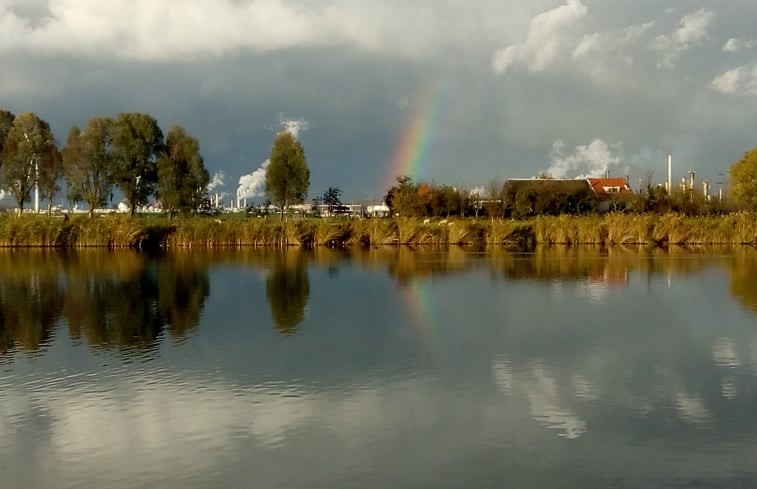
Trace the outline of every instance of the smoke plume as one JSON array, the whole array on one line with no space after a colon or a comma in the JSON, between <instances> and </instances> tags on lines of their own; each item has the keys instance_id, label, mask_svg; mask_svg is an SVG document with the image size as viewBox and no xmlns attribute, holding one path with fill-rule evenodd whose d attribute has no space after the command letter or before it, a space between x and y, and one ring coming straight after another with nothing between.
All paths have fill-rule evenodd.
<instances>
[{"instance_id":1,"label":"smoke plume","mask_svg":"<svg viewBox=\"0 0 757 489\"><path fill-rule=\"evenodd\" d=\"M565 154L565 143L560 140L553 143L551 154L551 165L545 172L555 178L575 178L602 177L609 171L621 163L621 143L610 145L600 139L596 139L587 145L577 146L571 154Z\"/></svg>"},{"instance_id":2,"label":"smoke plume","mask_svg":"<svg viewBox=\"0 0 757 489\"><path fill-rule=\"evenodd\" d=\"M260 167L251 173L240 177L239 184L236 194L237 198L241 199L261 197L265 195L265 184L266 170L271 161L269 159L262 163ZM281 129L290 132L296 139L301 132L307 130L310 125L308 121L301 117L297 119L286 118L282 112L278 117L278 124Z\"/></svg>"},{"instance_id":3,"label":"smoke plume","mask_svg":"<svg viewBox=\"0 0 757 489\"><path fill-rule=\"evenodd\" d=\"M210 182L207 186L207 192L210 193L216 188L224 185L225 173L221 171L214 174Z\"/></svg>"},{"instance_id":4,"label":"smoke plume","mask_svg":"<svg viewBox=\"0 0 757 489\"><path fill-rule=\"evenodd\" d=\"M266 169L270 163L270 159L262 163L260 167L250 174L241 176L239 180L239 186L236 194L238 199L243 199L248 198L250 199L263 196L265 193L265 187Z\"/></svg>"}]
</instances>

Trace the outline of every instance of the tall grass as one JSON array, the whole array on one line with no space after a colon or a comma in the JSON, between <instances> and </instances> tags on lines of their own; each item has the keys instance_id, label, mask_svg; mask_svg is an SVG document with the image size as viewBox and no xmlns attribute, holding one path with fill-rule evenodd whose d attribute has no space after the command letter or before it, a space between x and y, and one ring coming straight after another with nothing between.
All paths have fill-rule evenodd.
<instances>
[{"instance_id":1,"label":"tall grass","mask_svg":"<svg viewBox=\"0 0 757 489\"><path fill-rule=\"evenodd\" d=\"M525 221L498 219L463 219L425 220L405 218L392 219L320 220L281 221L277 218L212 218L196 216L173 219L150 217L131 217L123 215L52 217L37 215L0 215L0 247L52 247L67 248L82 247L135 248L156 247L209 248L255 246L280 247L330 247L398 245L490 245L581 244L628 245L757 244L757 215L749 212L719 216L689 217L677 214L609 214L603 215L538 217Z\"/></svg>"}]
</instances>

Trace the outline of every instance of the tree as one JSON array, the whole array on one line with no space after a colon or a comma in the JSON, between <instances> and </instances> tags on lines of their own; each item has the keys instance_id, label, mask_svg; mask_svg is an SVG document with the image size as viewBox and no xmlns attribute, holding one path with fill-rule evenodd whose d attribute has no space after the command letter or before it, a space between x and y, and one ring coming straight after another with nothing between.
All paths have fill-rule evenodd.
<instances>
[{"instance_id":1,"label":"tree","mask_svg":"<svg viewBox=\"0 0 757 489\"><path fill-rule=\"evenodd\" d=\"M114 119L106 117L96 117L88 120L83 132L76 127L72 128L69 134L66 146L63 151L63 170L67 182L69 199L75 202L83 201L88 205L90 217L94 214L94 209L105 204L113 186L111 174L114 160L113 151L113 131Z\"/></svg>"},{"instance_id":2,"label":"tree","mask_svg":"<svg viewBox=\"0 0 757 489\"><path fill-rule=\"evenodd\" d=\"M42 198L46 200L48 204L47 209L48 217L51 213L54 199L56 195L60 190L60 180L63 175L62 155L56 144L50 144L45 146L42 156L39 160L37 179L38 188Z\"/></svg>"},{"instance_id":3,"label":"tree","mask_svg":"<svg viewBox=\"0 0 757 489\"><path fill-rule=\"evenodd\" d=\"M0 182L15 199L19 207L19 211L23 213L23 205L29 199L31 191L36 185L39 168L48 166L48 160L56 157L57 147L48 124L40 119L33 113L23 113L15 117L13 124L8 132L2 150L2 159L3 163L0 169Z\"/></svg>"},{"instance_id":4,"label":"tree","mask_svg":"<svg viewBox=\"0 0 757 489\"><path fill-rule=\"evenodd\" d=\"M730 196L733 202L739 207L757 212L757 147L747 153L737 162L732 165L729 170L731 182Z\"/></svg>"},{"instance_id":5,"label":"tree","mask_svg":"<svg viewBox=\"0 0 757 489\"><path fill-rule=\"evenodd\" d=\"M270 200L280 208L280 216L283 221L284 210L289 204L303 203L309 187L309 179L310 173L306 163L304 151L300 143L290 132L285 131L277 134L271 151L270 162L266 172L266 193Z\"/></svg>"},{"instance_id":6,"label":"tree","mask_svg":"<svg viewBox=\"0 0 757 489\"><path fill-rule=\"evenodd\" d=\"M166 153L160 157L157 164L158 170L158 194L164 208L168 210L169 218L173 218L174 213L178 210L182 212L196 211L206 196L208 184L210 180L209 174L204 165L203 159L199 152L199 143L197 139L188 135L181 126L173 126L169 131L166 140Z\"/></svg>"},{"instance_id":7,"label":"tree","mask_svg":"<svg viewBox=\"0 0 757 489\"><path fill-rule=\"evenodd\" d=\"M341 205L340 196L342 192L339 188L335 187L329 187L324 193L321 199L324 205L328 206L329 215L331 215L334 207Z\"/></svg>"},{"instance_id":8,"label":"tree","mask_svg":"<svg viewBox=\"0 0 757 489\"><path fill-rule=\"evenodd\" d=\"M157 167L156 162L163 150L163 135L155 119L146 114L136 113L120 113L116 119L113 134L113 151L114 155L113 176L114 182L121 190L130 207L130 212L133 217L137 205L144 204L154 191L157 179Z\"/></svg>"},{"instance_id":9,"label":"tree","mask_svg":"<svg viewBox=\"0 0 757 489\"><path fill-rule=\"evenodd\" d=\"M2 152L4 143L11 128L16 115L8 111L4 110L0 110L0 166L2 163Z\"/></svg>"},{"instance_id":10,"label":"tree","mask_svg":"<svg viewBox=\"0 0 757 489\"><path fill-rule=\"evenodd\" d=\"M417 185L413 183L412 178L406 175L401 175L396 178L396 185L390 188L385 197L385 202L389 208L392 215L408 216L415 216L419 203Z\"/></svg>"},{"instance_id":11,"label":"tree","mask_svg":"<svg viewBox=\"0 0 757 489\"><path fill-rule=\"evenodd\" d=\"M493 178L488 183L485 189L485 196L484 207L488 215L492 217L502 217L504 213L503 196L503 184L500 180Z\"/></svg>"}]
</instances>

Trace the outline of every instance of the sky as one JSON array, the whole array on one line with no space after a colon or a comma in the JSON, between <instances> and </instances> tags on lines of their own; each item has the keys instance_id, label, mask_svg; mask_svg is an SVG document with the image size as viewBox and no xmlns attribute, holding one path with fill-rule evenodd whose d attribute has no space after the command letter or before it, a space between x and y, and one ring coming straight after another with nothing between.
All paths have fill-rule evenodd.
<instances>
[{"instance_id":1,"label":"sky","mask_svg":"<svg viewBox=\"0 0 757 489\"><path fill-rule=\"evenodd\" d=\"M253 202L261 192L259 182L276 133L285 128L298 133L311 173L310 198L320 195L331 185L343 190L343 200L381 199L398 175L468 189L511 178L528 178L544 172L567 178L595 175L627 176L634 189L649 173L657 184L667 179L667 154L673 154L674 181L688 176L689 170L714 184L727 181L727 168L757 144L757 3L753 0L467 0L181 0L0 0L0 107L16 113L34 112L49 123L61 145L73 124L82 127L90 117L140 111L154 116L165 132L176 123L198 138L208 171L217 178L213 191L232 197L240 188Z\"/></svg>"}]
</instances>

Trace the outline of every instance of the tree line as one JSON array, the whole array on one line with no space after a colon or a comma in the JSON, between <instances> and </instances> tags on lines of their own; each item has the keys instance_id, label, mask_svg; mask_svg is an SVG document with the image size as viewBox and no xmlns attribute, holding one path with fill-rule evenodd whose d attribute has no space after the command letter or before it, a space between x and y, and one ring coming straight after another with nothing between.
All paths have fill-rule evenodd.
<instances>
[{"instance_id":1,"label":"tree line","mask_svg":"<svg viewBox=\"0 0 757 489\"><path fill-rule=\"evenodd\" d=\"M522 181L516 186L493 179L483 188L472 191L435 183L415 182L408 176L398 176L395 183L388 191L384 199L392 215L415 217L485 216L520 219L543 215L560 215L564 214L585 215L608 211L635 213L666 213L670 212L691 216L716 215L740 211L757 211L757 148L745 153L741 159L730 166L730 190L725 197L705 196L703 192L691 187L675 187L670 191L652 182L652 174L648 172L636 193L611 195L609 200L603 202L585 185L565 185L579 180L551 180L547 174L530 181Z\"/></svg>"},{"instance_id":2,"label":"tree line","mask_svg":"<svg viewBox=\"0 0 757 489\"><path fill-rule=\"evenodd\" d=\"M0 110L0 186L14 198L21 213L36 187L50 210L55 195L61 190L60 181L65 180L67 197L70 202L87 204L90 213L107 203L116 187L121 191L133 215L137 207L146 203L151 195L158 199L171 217L177 212L196 210L205 198L209 175L200 152L198 140L190 135L179 125L172 126L165 137L155 118L143 113L121 113L114 117L103 116L90 118L83 129L72 127L62 149L52 133L48 123L31 112L16 115L6 110Z\"/></svg>"}]
</instances>

